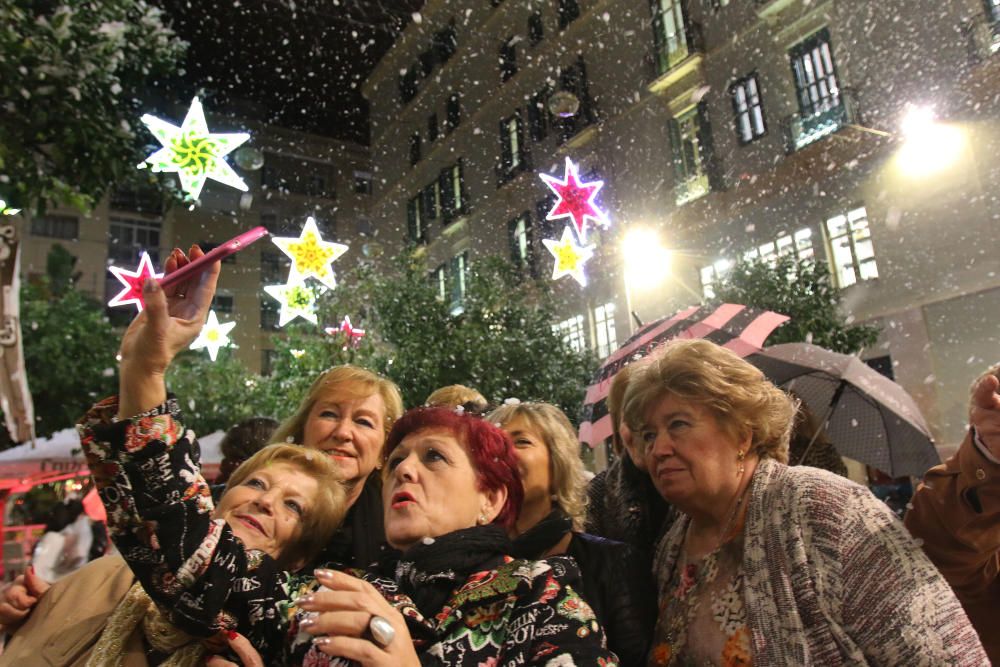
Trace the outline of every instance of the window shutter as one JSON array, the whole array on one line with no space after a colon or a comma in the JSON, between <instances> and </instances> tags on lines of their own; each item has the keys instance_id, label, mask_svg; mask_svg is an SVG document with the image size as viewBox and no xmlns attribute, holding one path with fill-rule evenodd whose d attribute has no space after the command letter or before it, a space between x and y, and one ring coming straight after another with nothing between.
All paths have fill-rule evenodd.
<instances>
[{"instance_id":1,"label":"window shutter","mask_svg":"<svg viewBox=\"0 0 1000 667\"><path fill-rule=\"evenodd\" d=\"M688 176L685 169L683 157L683 149L681 139L680 126L675 117L668 120L668 128L673 166L674 167L675 185L685 182Z\"/></svg>"},{"instance_id":2,"label":"window shutter","mask_svg":"<svg viewBox=\"0 0 1000 667\"><path fill-rule=\"evenodd\" d=\"M701 151L702 167L708 177L710 188L714 191L722 190L722 169L714 150L708 104L703 100L698 103L697 108L698 128Z\"/></svg>"}]
</instances>

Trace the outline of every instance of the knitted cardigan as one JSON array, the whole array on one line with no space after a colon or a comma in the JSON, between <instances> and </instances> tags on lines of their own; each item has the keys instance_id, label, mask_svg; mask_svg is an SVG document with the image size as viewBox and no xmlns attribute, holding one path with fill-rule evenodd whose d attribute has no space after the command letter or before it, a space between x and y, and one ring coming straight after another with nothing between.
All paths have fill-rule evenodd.
<instances>
[{"instance_id":1,"label":"knitted cardigan","mask_svg":"<svg viewBox=\"0 0 1000 667\"><path fill-rule=\"evenodd\" d=\"M789 467L771 460L761 460L754 474L745 525L743 558L744 598L755 665L934 665L989 665L982 646L953 592L897 518L865 488L829 472L805 467ZM679 556L689 517L682 515L660 543L654 565L662 599Z\"/></svg>"}]
</instances>

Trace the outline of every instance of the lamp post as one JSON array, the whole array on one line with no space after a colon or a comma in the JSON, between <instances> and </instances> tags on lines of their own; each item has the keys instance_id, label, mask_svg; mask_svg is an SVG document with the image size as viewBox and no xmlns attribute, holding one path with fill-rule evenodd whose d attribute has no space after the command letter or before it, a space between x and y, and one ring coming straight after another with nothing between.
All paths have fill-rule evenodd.
<instances>
[{"instance_id":1,"label":"lamp post","mask_svg":"<svg viewBox=\"0 0 1000 667\"><path fill-rule=\"evenodd\" d=\"M634 333L637 316L633 310L632 289L644 290L658 285L669 275L671 263L671 251L663 246L657 233L650 229L641 227L627 229L622 245L622 251L624 267L624 283L626 307L628 312L629 330L630 335Z\"/></svg>"}]
</instances>

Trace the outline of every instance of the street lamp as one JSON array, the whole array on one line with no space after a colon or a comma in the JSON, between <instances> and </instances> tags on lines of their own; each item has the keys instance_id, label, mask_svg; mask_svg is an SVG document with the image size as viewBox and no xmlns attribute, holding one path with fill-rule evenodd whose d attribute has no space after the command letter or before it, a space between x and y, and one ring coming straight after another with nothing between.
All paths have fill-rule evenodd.
<instances>
[{"instance_id":1,"label":"street lamp","mask_svg":"<svg viewBox=\"0 0 1000 667\"><path fill-rule=\"evenodd\" d=\"M898 163L902 171L911 176L925 176L937 173L953 165L957 160L963 149L963 136L958 128L938 121L932 108L923 106L909 106L901 121L901 131L903 142L898 154Z\"/></svg>"},{"instance_id":2,"label":"street lamp","mask_svg":"<svg viewBox=\"0 0 1000 667\"><path fill-rule=\"evenodd\" d=\"M634 333L636 316L632 307L632 289L645 290L659 285L670 274L671 260L671 251L662 245L657 233L647 228L637 227L628 229L622 243L622 250L625 269L624 274L624 282L626 306L629 316L629 333Z\"/></svg>"}]
</instances>

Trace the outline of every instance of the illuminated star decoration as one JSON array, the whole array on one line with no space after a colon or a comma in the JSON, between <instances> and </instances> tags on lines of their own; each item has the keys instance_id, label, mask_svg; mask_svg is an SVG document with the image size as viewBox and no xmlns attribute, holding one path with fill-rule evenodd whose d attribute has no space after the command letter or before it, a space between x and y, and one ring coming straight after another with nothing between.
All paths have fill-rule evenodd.
<instances>
[{"instance_id":1,"label":"illuminated star decoration","mask_svg":"<svg viewBox=\"0 0 1000 667\"><path fill-rule=\"evenodd\" d=\"M568 225L563 231L562 237L558 241L551 239L543 239L542 242L549 251L555 257L555 262L552 279L557 280L566 275L570 275L582 286L586 286L586 277L584 273L584 264L591 259L595 250L595 245L586 246L578 245Z\"/></svg>"},{"instance_id":2,"label":"illuminated star decoration","mask_svg":"<svg viewBox=\"0 0 1000 667\"><path fill-rule=\"evenodd\" d=\"M315 324L319 323L316 311L316 295L312 288L302 283L290 284L265 286L264 290L281 304L278 326L282 327L297 317L301 317Z\"/></svg>"},{"instance_id":3,"label":"illuminated star decoration","mask_svg":"<svg viewBox=\"0 0 1000 667\"><path fill-rule=\"evenodd\" d=\"M0 215L15 215L19 213L21 209L14 208L8 207L6 201L0 198Z\"/></svg>"},{"instance_id":4,"label":"illuminated star decoration","mask_svg":"<svg viewBox=\"0 0 1000 667\"><path fill-rule=\"evenodd\" d=\"M348 246L332 242L323 241L314 218L308 217L299 237L273 237L273 241L292 261L288 283L299 283L310 277L315 278L331 289L336 287L336 278L331 264L348 250Z\"/></svg>"},{"instance_id":5,"label":"illuminated star decoration","mask_svg":"<svg viewBox=\"0 0 1000 667\"><path fill-rule=\"evenodd\" d=\"M164 274L155 272L148 252L143 252L138 268L133 271L110 265L109 269L116 278L126 287L108 302L108 307L126 306L134 303L140 313L143 309L144 305L142 294L142 284L148 277L158 280L162 278Z\"/></svg>"},{"instance_id":6,"label":"illuminated star decoration","mask_svg":"<svg viewBox=\"0 0 1000 667\"><path fill-rule=\"evenodd\" d=\"M598 193L604 185L603 181L580 182L578 168L567 156L565 166L565 174L562 182L552 175L540 174L540 177L559 198L545 218L549 221L569 217L582 244L586 241L587 219L600 226L606 226L611 223L605 211L599 208L595 200Z\"/></svg>"},{"instance_id":7,"label":"illuminated star decoration","mask_svg":"<svg viewBox=\"0 0 1000 667\"><path fill-rule=\"evenodd\" d=\"M198 198L208 178L246 192L249 188L223 157L248 140L250 135L246 133L209 133L202 106L196 96L180 127L148 114L142 115L142 121L163 147L146 158L145 163L150 164L153 172L177 172L183 189L194 201Z\"/></svg>"},{"instance_id":8,"label":"illuminated star decoration","mask_svg":"<svg viewBox=\"0 0 1000 667\"><path fill-rule=\"evenodd\" d=\"M213 309L209 314L206 322L197 339L190 345L190 349L207 349L211 360L215 361L221 347L227 347L232 343L228 333L235 327L236 322L219 323L216 313Z\"/></svg>"},{"instance_id":9,"label":"illuminated star decoration","mask_svg":"<svg viewBox=\"0 0 1000 667\"><path fill-rule=\"evenodd\" d=\"M347 345L357 346L360 343L360 339L365 335L365 330L353 327L348 316L345 316L339 327L328 327L325 329L326 333L332 336L342 333L346 335L347 343L343 348L347 350Z\"/></svg>"}]
</instances>

